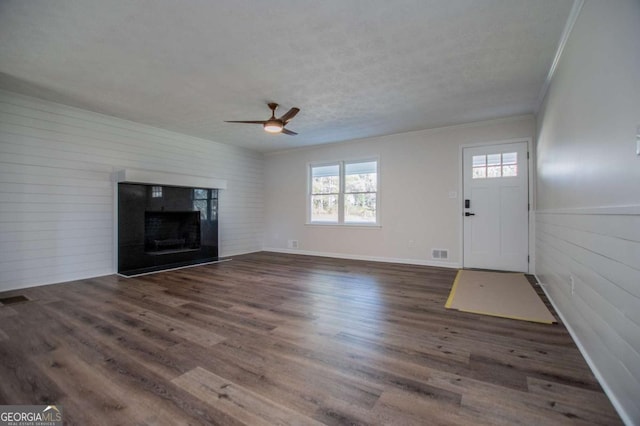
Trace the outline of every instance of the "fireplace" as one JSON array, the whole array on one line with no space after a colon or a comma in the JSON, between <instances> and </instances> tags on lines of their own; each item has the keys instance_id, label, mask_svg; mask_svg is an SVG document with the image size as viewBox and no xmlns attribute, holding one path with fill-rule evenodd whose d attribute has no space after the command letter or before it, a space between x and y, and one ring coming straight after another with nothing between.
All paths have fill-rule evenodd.
<instances>
[{"instance_id":1,"label":"fireplace","mask_svg":"<svg viewBox=\"0 0 640 426\"><path fill-rule=\"evenodd\" d=\"M118 273L127 276L214 261L218 260L218 189L130 183L120 182L118 186Z\"/></svg>"}]
</instances>

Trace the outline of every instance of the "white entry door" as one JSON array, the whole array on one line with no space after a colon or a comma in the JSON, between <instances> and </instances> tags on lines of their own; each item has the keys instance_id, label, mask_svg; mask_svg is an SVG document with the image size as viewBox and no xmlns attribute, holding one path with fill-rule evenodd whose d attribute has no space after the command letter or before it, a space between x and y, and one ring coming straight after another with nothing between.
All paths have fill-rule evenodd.
<instances>
[{"instance_id":1,"label":"white entry door","mask_svg":"<svg viewBox=\"0 0 640 426\"><path fill-rule=\"evenodd\" d=\"M527 141L494 145L463 148L463 201L464 205L463 232L463 267L468 268L476 268L528 272L528 209L528 168Z\"/></svg>"}]
</instances>

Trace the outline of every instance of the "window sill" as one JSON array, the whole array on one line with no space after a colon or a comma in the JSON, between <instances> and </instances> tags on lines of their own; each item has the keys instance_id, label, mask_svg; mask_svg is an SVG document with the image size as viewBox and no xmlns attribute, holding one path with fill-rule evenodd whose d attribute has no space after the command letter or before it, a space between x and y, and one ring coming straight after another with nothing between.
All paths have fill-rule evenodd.
<instances>
[{"instance_id":1,"label":"window sill","mask_svg":"<svg viewBox=\"0 0 640 426\"><path fill-rule=\"evenodd\" d=\"M348 228L358 228L362 229L363 228L378 229L383 228L381 224L357 223L346 223L348 224L340 223L333 223L311 222L307 222L304 226L321 227L325 227Z\"/></svg>"}]
</instances>

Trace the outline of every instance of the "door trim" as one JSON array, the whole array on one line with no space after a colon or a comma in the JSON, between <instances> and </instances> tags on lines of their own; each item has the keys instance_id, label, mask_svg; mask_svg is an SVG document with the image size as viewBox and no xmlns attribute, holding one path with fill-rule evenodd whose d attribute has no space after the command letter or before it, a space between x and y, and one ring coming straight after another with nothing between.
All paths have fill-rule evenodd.
<instances>
[{"instance_id":1,"label":"door trim","mask_svg":"<svg viewBox=\"0 0 640 426\"><path fill-rule=\"evenodd\" d=\"M528 274L535 274L535 242L534 238L535 232L535 223L534 218L535 204L534 193L535 195L534 179L535 153L533 149L533 141L531 137L502 140L477 142L475 143L467 143L459 145L458 174L458 187L459 201L457 210L458 218L459 239L458 248L460 255L460 262L461 268L464 268L464 222L463 218L464 208L463 204L464 196L464 182L463 178L464 164L464 160L463 156L465 148L499 145L520 142L527 142L528 162L528 201L529 205L528 218L528 247L529 255Z\"/></svg>"}]
</instances>

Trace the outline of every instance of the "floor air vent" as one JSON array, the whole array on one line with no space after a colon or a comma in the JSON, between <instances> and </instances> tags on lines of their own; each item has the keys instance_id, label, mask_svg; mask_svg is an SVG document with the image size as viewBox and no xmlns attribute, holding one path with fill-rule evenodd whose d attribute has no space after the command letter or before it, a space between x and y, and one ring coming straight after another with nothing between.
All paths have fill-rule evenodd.
<instances>
[{"instance_id":1,"label":"floor air vent","mask_svg":"<svg viewBox=\"0 0 640 426\"><path fill-rule=\"evenodd\" d=\"M17 295L19 296L14 296L2 298L0 298L0 304L4 305L8 305L18 303L29 301L29 299L22 295Z\"/></svg>"}]
</instances>

